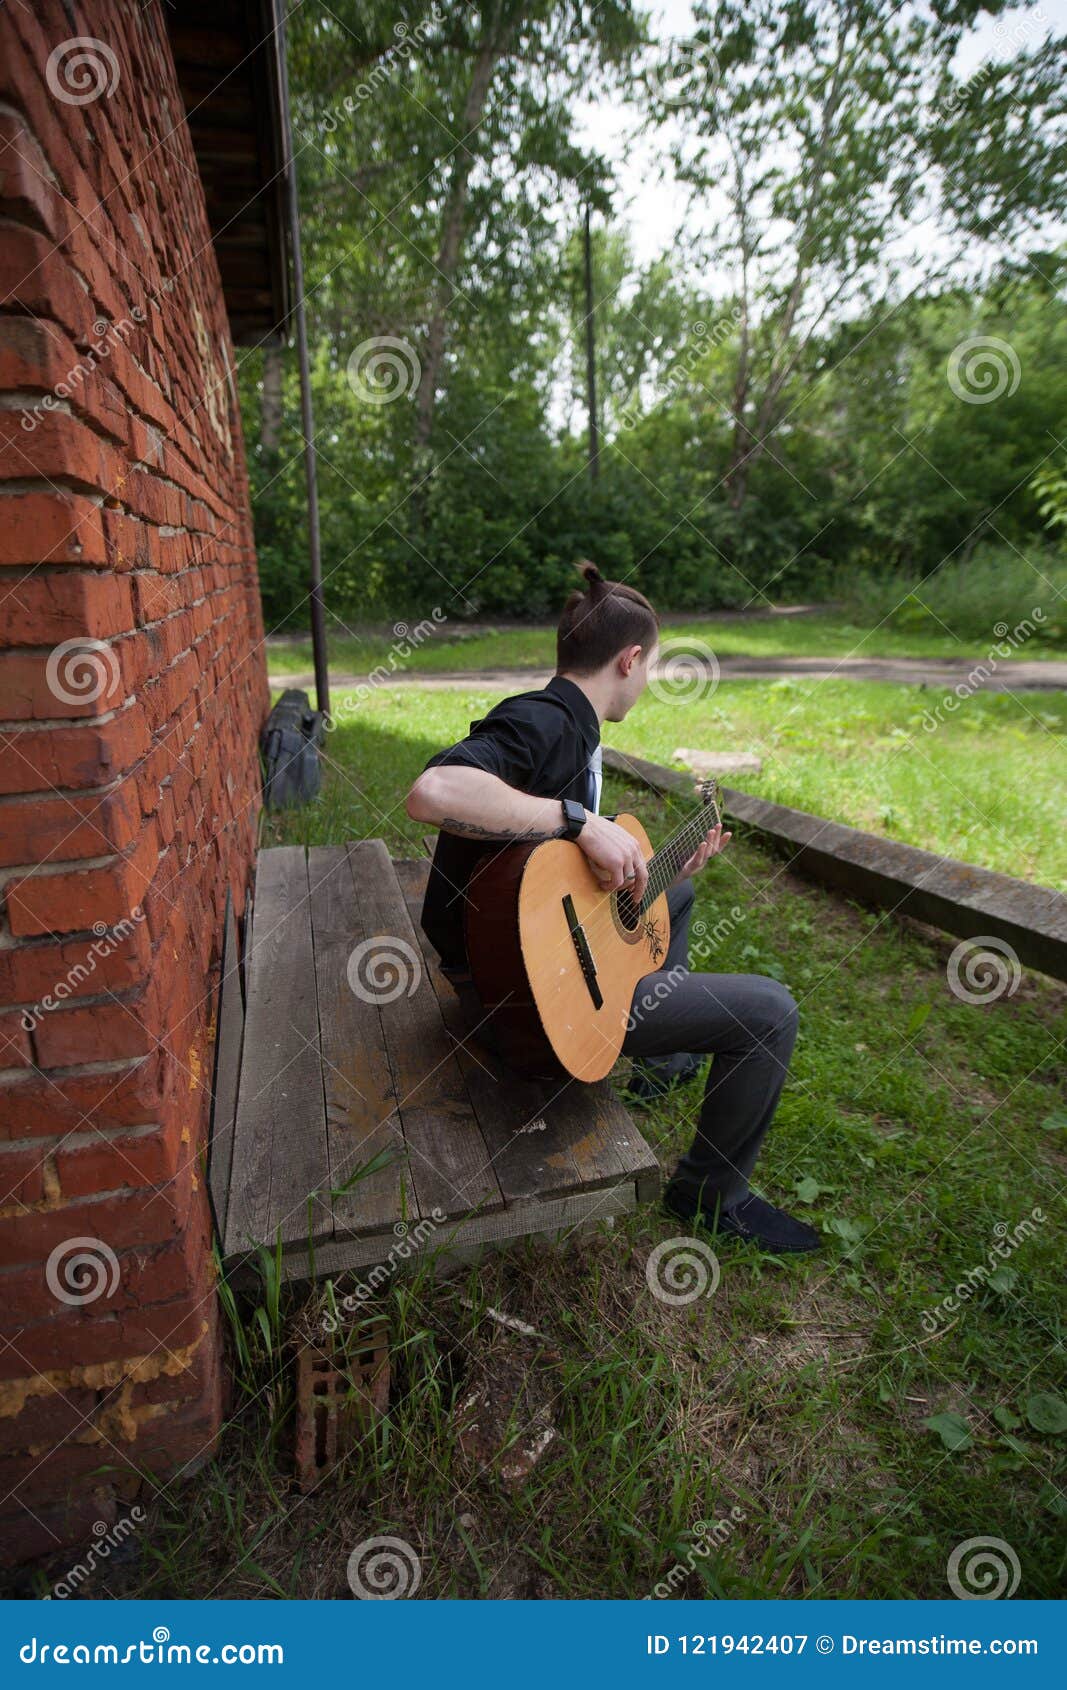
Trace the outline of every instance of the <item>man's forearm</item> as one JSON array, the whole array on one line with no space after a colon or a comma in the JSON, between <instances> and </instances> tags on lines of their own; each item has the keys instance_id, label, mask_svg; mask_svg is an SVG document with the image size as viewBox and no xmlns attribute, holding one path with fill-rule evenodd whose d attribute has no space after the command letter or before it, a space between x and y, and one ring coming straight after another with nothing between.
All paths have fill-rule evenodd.
<instances>
[{"instance_id":1,"label":"man's forearm","mask_svg":"<svg viewBox=\"0 0 1067 1690\"><path fill-rule=\"evenodd\" d=\"M488 772L467 767L445 765L425 771L408 794L407 811L413 819L437 825L440 829L478 840L535 842L563 836L564 828L560 800L535 797L518 791Z\"/></svg>"}]
</instances>

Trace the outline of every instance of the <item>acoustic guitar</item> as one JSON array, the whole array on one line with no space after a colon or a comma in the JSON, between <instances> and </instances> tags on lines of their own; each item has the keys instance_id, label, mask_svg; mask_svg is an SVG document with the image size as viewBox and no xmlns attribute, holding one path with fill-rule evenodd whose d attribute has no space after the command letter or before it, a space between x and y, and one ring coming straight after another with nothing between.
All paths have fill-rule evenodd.
<instances>
[{"instance_id":1,"label":"acoustic guitar","mask_svg":"<svg viewBox=\"0 0 1067 1690\"><path fill-rule=\"evenodd\" d=\"M616 1063L625 1037L634 990L641 977L663 966L671 936L666 890L707 832L722 820L718 782L704 781L699 808L654 852L638 818L624 812L614 820L638 841L648 866L648 883L639 903L628 888L606 893L578 843L561 839L494 849L479 861L468 885L465 909L465 937L472 977L501 1057L519 1073L555 1078L565 1074L589 1083L605 1076Z\"/></svg>"}]
</instances>

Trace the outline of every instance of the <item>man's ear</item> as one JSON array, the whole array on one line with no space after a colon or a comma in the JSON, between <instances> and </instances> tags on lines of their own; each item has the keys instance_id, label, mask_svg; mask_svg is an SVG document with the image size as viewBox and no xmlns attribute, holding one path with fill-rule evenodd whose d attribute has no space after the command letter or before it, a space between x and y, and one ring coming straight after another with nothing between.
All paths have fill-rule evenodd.
<instances>
[{"instance_id":1,"label":"man's ear","mask_svg":"<svg viewBox=\"0 0 1067 1690\"><path fill-rule=\"evenodd\" d=\"M638 644L622 650L617 659L617 665L622 676L628 677L636 663L640 660L644 648Z\"/></svg>"}]
</instances>

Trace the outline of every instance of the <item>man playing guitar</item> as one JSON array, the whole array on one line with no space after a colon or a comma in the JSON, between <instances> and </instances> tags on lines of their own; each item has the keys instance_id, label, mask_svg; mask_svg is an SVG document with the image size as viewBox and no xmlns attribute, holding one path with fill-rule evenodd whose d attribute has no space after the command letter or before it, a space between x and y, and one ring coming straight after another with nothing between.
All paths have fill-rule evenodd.
<instances>
[{"instance_id":1,"label":"man playing guitar","mask_svg":"<svg viewBox=\"0 0 1067 1690\"><path fill-rule=\"evenodd\" d=\"M602 721L622 721L643 692L658 651L659 621L647 598L623 584L604 580L593 564L583 564L587 590L573 593L558 624L556 673L545 688L506 699L470 728L469 737L432 758L407 795L409 816L440 829L421 920L473 1024L482 1019L466 953L463 921L466 887L487 846L563 838L576 842L607 892L628 887L639 901L648 881L641 845L623 828L600 814ZM644 1085L693 1074L708 1053L712 1058L695 1137L664 1190L663 1203L669 1215L719 1235L752 1240L777 1253L815 1250L821 1241L814 1229L767 1202L748 1183L776 1109L797 1033L797 1007L788 989L770 977L751 975L689 972L688 927L694 895L692 879L731 839L720 825L709 830L667 891L672 936L661 967L641 978L634 996L623 1051L638 1060Z\"/></svg>"}]
</instances>

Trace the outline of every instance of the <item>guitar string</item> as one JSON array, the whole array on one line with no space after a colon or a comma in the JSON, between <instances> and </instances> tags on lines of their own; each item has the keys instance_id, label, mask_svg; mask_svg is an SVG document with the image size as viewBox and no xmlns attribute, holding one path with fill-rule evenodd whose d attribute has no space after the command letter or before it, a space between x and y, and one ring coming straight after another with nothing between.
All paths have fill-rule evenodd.
<instances>
[{"instance_id":1,"label":"guitar string","mask_svg":"<svg viewBox=\"0 0 1067 1690\"><path fill-rule=\"evenodd\" d=\"M649 859L649 881L640 903L636 904L626 888L610 891L595 905L582 925L587 934L614 929L616 924L611 902L625 896L630 897L636 918L629 932L639 927L645 912L668 888L678 870L709 830L706 813L711 810L714 816L711 827L720 824L722 819L719 789L714 784L696 812L689 816L666 838ZM619 910L619 920L626 926L626 919Z\"/></svg>"},{"instance_id":2,"label":"guitar string","mask_svg":"<svg viewBox=\"0 0 1067 1690\"><path fill-rule=\"evenodd\" d=\"M706 805L665 841L648 861L651 867L648 884L639 904L634 902L628 888L609 891L592 908L582 925L588 939L598 940L617 931L620 924L626 932L633 934L640 932L650 908L667 889L679 869L706 834L709 826L704 825L707 810L714 806ZM624 897L631 904L628 911L623 904Z\"/></svg>"}]
</instances>

